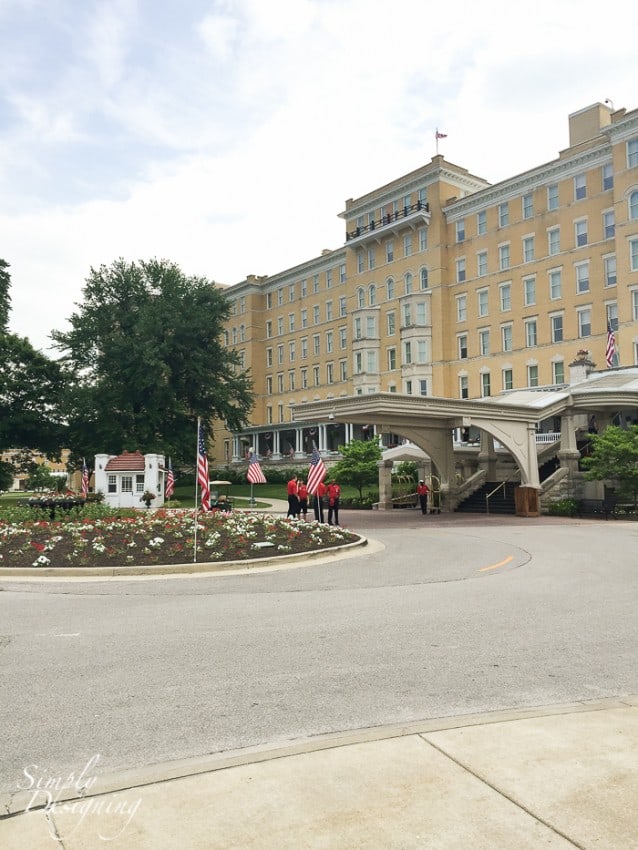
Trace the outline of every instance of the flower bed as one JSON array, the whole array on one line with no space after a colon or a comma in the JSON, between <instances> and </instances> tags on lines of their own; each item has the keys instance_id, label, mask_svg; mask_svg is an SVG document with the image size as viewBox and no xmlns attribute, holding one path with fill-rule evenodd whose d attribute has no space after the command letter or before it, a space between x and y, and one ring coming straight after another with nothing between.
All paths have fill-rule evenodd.
<instances>
[{"instance_id":1,"label":"flower bed","mask_svg":"<svg viewBox=\"0 0 638 850\"><path fill-rule=\"evenodd\" d=\"M41 520L31 521L0 520L0 572L3 567L86 567L193 563L195 528L193 511L174 511L136 512L131 515L109 515L105 508L105 515L93 517L72 516L54 521ZM248 559L314 551L354 542L360 537L346 530L317 523L262 514L238 512L232 513L215 512L197 515L197 563Z\"/></svg>"}]
</instances>

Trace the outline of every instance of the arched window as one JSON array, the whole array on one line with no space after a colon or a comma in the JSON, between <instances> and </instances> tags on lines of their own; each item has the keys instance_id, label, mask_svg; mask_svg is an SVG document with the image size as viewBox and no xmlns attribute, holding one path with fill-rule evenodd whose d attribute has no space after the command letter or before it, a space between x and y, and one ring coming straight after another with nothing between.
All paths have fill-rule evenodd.
<instances>
[{"instance_id":1,"label":"arched window","mask_svg":"<svg viewBox=\"0 0 638 850\"><path fill-rule=\"evenodd\" d=\"M632 221L638 219L638 191L632 191L629 197L629 217Z\"/></svg>"},{"instance_id":2,"label":"arched window","mask_svg":"<svg viewBox=\"0 0 638 850\"><path fill-rule=\"evenodd\" d=\"M240 342L244 342L245 340L245 326L242 324L239 329L239 334Z\"/></svg>"},{"instance_id":3,"label":"arched window","mask_svg":"<svg viewBox=\"0 0 638 850\"><path fill-rule=\"evenodd\" d=\"M413 277L412 273L408 272L404 275L405 293L407 295L412 293L413 287Z\"/></svg>"},{"instance_id":4,"label":"arched window","mask_svg":"<svg viewBox=\"0 0 638 850\"><path fill-rule=\"evenodd\" d=\"M233 345L237 345L237 328L233 326L232 331L232 341Z\"/></svg>"},{"instance_id":5,"label":"arched window","mask_svg":"<svg viewBox=\"0 0 638 850\"><path fill-rule=\"evenodd\" d=\"M387 300L392 300L395 294L394 291L394 281L392 277L389 277L386 282L387 296Z\"/></svg>"},{"instance_id":6,"label":"arched window","mask_svg":"<svg viewBox=\"0 0 638 850\"><path fill-rule=\"evenodd\" d=\"M428 269L424 267L420 269L420 289L425 290L429 288Z\"/></svg>"},{"instance_id":7,"label":"arched window","mask_svg":"<svg viewBox=\"0 0 638 850\"><path fill-rule=\"evenodd\" d=\"M357 288L357 304L358 308L363 308L365 305L365 292L363 287Z\"/></svg>"},{"instance_id":8,"label":"arched window","mask_svg":"<svg viewBox=\"0 0 638 850\"><path fill-rule=\"evenodd\" d=\"M368 300L369 306L376 306L376 288L375 284L370 284L368 291Z\"/></svg>"}]
</instances>

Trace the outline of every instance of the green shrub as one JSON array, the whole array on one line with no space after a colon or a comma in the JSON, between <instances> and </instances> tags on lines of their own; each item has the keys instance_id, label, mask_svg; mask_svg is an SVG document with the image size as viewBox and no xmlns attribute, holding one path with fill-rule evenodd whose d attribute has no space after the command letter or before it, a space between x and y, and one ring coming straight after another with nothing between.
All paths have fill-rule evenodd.
<instances>
[{"instance_id":1,"label":"green shrub","mask_svg":"<svg viewBox=\"0 0 638 850\"><path fill-rule=\"evenodd\" d=\"M573 517L578 514L579 504L578 500L571 498L564 498L548 504L548 514L555 516L566 516Z\"/></svg>"}]
</instances>

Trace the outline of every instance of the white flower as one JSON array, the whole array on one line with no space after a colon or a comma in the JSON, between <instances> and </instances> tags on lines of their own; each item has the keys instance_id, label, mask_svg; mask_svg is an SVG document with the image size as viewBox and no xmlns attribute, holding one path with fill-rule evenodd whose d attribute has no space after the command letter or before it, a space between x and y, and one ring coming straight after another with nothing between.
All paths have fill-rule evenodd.
<instances>
[{"instance_id":1,"label":"white flower","mask_svg":"<svg viewBox=\"0 0 638 850\"><path fill-rule=\"evenodd\" d=\"M49 558L45 557L47 556L41 555L33 562L32 566L36 567L41 566L45 566L51 563Z\"/></svg>"}]
</instances>

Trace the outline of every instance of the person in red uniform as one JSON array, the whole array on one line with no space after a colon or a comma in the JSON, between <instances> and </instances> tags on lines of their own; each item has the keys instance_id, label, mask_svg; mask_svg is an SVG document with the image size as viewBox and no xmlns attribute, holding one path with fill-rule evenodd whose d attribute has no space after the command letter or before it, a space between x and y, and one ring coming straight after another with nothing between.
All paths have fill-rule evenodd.
<instances>
[{"instance_id":1,"label":"person in red uniform","mask_svg":"<svg viewBox=\"0 0 638 850\"><path fill-rule=\"evenodd\" d=\"M427 512L427 502L429 490L428 486L422 479L417 486L417 493L419 500L422 514L425 515Z\"/></svg>"},{"instance_id":2,"label":"person in red uniform","mask_svg":"<svg viewBox=\"0 0 638 850\"><path fill-rule=\"evenodd\" d=\"M328 490L322 480L317 486L317 488L314 494L313 504L315 520L319 522L324 523L323 501L327 491Z\"/></svg>"},{"instance_id":3,"label":"person in red uniform","mask_svg":"<svg viewBox=\"0 0 638 850\"><path fill-rule=\"evenodd\" d=\"M307 486L303 481L299 483L298 489L299 509L299 514L303 514L304 519L308 518L307 517L308 505L308 493Z\"/></svg>"},{"instance_id":4,"label":"person in red uniform","mask_svg":"<svg viewBox=\"0 0 638 850\"><path fill-rule=\"evenodd\" d=\"M295 474L288 482L287 486L288 508L287 517L297 517L299 513L298 482L297 476Z\"/></svg>"},{"instance_id":5,"label":"person in red uniform","mask_svg":"<svg viewBox=\"0 0 638 850\"><path fill-rule=\"evenodd\" d=\"M334 479L328 483L327 489L328 503L328 525L339 525L339 506L341 490L340 486Z\"/></svg>"}]
</instances>

